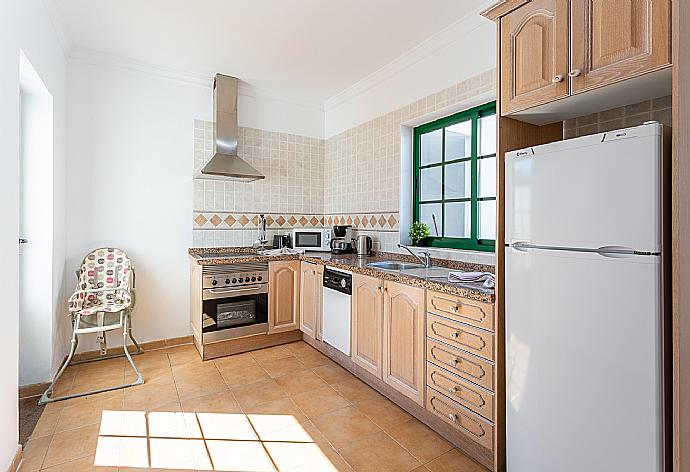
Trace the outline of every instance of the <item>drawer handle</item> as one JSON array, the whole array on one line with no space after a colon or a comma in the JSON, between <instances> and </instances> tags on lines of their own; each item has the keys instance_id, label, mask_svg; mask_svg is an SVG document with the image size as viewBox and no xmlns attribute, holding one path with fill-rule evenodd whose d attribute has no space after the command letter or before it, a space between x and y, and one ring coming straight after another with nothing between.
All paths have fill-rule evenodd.
<instances>
[{"instance_id":1,"label":"drawer handle","mask_svg":"<svg viewBox=\"0 0 690 472\"><path fill-rule=\"evenodd\" d=\"M552 80L552 83L559 83L563 81L564 80L564 76L559 74L560 75L556 75Z\"/></svg>"},{"instance_id":2,"label":"drawer handle","mask_svg":"<svg viewBox=\"0 0 690 472\"><path fill-rule=\"evenodd\" d=\"M460 361L459 359L455 358L453 359L451 359L450 364L455 367L457 366Z\"/></svg>"},{"instance_id":3,"label":"drawer handle","mask_svg":"<svg viewBox=\"0 0 690 472\"><path fill-rule=\"evenodd\" d=\"M572 78L579 77L581 74L581 70L579 69L574 69L568 73L568 76Z\"/></svg>"},{"instance_id":4,"label":"drawer handle","mask_svg":"<svg viewBox=\"0 0 690 472\"><path fill-rule=\"evenodd\" d=\"M457 394L458 390L459 389L455 386L451 386L453 387L448 388L448 391L452 394Z\"/></svg>"},{"instance_id":5,"label":"drawer handle","mask_svg":"<svg viewBox=\"0 0 690 472\"><path fill-rule=\"evenodd\" d=\"M456 331L457 332L452 332L450 335L451 338L456 339L459 337L460 333Z\"/></svg>"},{"instance_id":6,"label":"drawer handle","mask_svg":"<svg viewBox=\"0 0 690 472\"><path fill-rule=\"evenodd\" d=\"M457 422L458 418L458 415L453 413L449 413L451 414L448 414L448 418L453 422Z\"/></svg>"},{"instance_id":7,"label":"drawer handle","mask_svg":"<svg viewBox=\"0 0 690 472\"><path fill-rule=\"evenodd\" d=\"M454 314L457 314L459 307L458 305L453 305L450 307L450 311Z\"/></svg>"}]
</instances>

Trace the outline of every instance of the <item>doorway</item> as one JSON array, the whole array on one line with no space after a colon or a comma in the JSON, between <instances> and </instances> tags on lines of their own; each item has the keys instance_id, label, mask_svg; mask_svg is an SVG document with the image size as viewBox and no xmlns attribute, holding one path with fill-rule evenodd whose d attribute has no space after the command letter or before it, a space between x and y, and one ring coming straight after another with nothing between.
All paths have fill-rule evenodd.
<instances>
[{"instance_id":1,"label":"doorway","mask_svg":"<svg viewBox=\"0 0 690 472\"><path fill-rule=\"evenodd\" d=\"M20 185L19 260L19 380L20 392L28 392L29 397L20 400L20 438L23 445L31 433L40 413L37 404L38 396L34 399L29 395L51 379L51 367L53 324L52 288L53 258L53 98L27 56L20 50L20 150L19 181Z\"/></svg>"}]
</instances>

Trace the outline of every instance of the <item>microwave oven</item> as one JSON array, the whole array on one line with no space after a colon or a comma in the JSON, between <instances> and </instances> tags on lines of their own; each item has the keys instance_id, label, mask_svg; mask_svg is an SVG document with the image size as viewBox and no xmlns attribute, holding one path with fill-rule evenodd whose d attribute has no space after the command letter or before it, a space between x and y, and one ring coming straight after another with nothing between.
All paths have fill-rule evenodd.
<instances>
[{"instance_id":1,"label":"microwave oven","mask_svg":"<svg viewBox=\"0 0 690 472\"><path fill-rule=\"evenodd\" d=\"M302 228L300 229L293 229L292 240L293 248L298 249L302 249L306 251L331 251L331 236L332 230L329 228Z\"/></svg>"}]
</instances>

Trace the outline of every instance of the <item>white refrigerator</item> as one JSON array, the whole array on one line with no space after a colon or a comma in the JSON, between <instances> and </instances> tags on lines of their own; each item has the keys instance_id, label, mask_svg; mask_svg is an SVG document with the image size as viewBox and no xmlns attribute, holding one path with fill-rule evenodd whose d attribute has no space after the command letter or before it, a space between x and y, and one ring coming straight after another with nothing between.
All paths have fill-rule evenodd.
<instances>
[{"instance_id":1,"label":"white refrigerator","mask_svg":"<svg viewBox=\"0 0 690 472\"><path fill-rule=\"evenodd\" d=\"M664 341L662 269L662 216L664 135L661 124L651 124L543 145L506 154L506 295L506 448L508 472L655 472L664 470Z\"/></svg>"}]
</instances>

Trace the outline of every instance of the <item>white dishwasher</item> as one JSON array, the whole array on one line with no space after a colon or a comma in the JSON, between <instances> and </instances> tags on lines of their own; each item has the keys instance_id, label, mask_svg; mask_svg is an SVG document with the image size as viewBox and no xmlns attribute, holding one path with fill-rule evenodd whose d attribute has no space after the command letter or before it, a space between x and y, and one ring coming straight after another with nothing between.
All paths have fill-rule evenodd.
<instances>
[{"instance_id":1,"label":"white dishwasher","mask_svg":"<svg viewBox=\"0 0 690 472\"><path fill-rule=\"evenodd\" d=\"M323 324L322 335L323 341L349 356L350 352L351 326L351 305L352 283L352 272L337 270L326 267L323 276Z\"/></svg>"}]
</instances>

